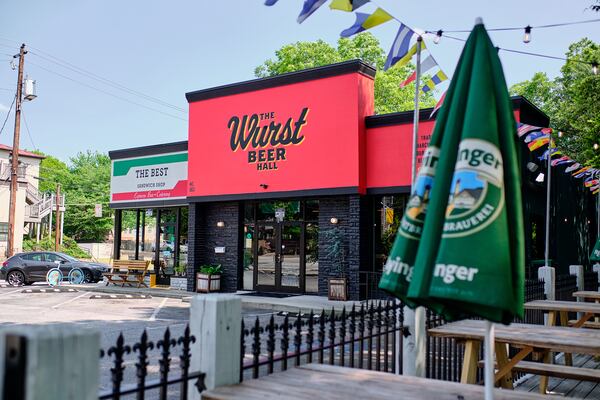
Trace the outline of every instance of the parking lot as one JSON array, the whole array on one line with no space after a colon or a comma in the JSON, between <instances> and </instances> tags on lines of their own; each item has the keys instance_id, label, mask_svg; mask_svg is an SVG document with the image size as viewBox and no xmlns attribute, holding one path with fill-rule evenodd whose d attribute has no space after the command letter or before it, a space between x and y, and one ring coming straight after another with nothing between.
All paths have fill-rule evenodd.
<instances>
[{"instance_id":1,"label":"parking lot","mask_svg":"<svg viewBox=\"0 0 600 400\"><path fill-rule=\"evenodd\" d=\"M8 326L16 324L41 324L72 323L99 330L101 337L101 348L105 350L114 345L120 332L123 333L126 344L131 346L139 340L142 333L146 328L150 340L156 343L163 335L168 326L174 337L179 337L183 332L185 326L189 320L189 303L174 298L158 297L143 298L139 296L115 295L87 291L67 284L60 287L61 292L56 292L44 284L36 284L17 288L9 286L0 280L0 326ZM110 373L111 361L106 357L101 360L101 390L110 389ZM125 383L135 383L135 354L129 354L126 358ZM159 352L156 348L151 353L149 370L150 378L157 376ZM265 310L243 308L244 319L249 323L257 315L265 315ZM172 354L173 371L177 371L179 348L175 347Z\"/></svg>"}]
</instances>

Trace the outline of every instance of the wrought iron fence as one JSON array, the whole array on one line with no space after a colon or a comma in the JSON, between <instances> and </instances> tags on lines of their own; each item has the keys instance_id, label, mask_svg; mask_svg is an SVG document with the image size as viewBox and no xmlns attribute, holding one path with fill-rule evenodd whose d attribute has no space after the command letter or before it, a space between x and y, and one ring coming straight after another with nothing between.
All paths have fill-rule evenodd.
<instances>
[{"instance_id":1,"label":"wrought iron fence","mask_svg":"<svg viewBox=\"0 0 600 400\"><path fill-rule=\"evenodd\" d=\"M556 275L555 290L555 296L556 300L567 301L574 301L573 293L577 291L577 277L574 275L565 274Z\"/></svg>"},{"instance_id":2,"label":"wrought iron fence","mask_svg":"<svg viewBox=\"0 0 600 400\"><path fill-rule=\"evenodd\" d=\"M584 274L584 290L589 291L598 291L599 287L598 277L598 273L595 271L585 271Z\"/></svg>"},{"instance_id":3,"label":"wrought iron fence","mask_svg":"<svg viewBox=\"0 0 600 400\"><path fill-rule=\"evenodd\" d=\"M190 372L191 346L196 340L194 336L190 334L189 326L186 326L183 335L178 338L172 338L170 329L166 328L162 338L155 343L149 340L145 329L139 341L132 346L126 345L122 332L118 337L114 346L100 352L100 358L109 358L112 365L110 371L111 389L99 393L99 399L110 399L119 400L122 396L135 395L137 400L144 400L150 392L154 394L158 390L158 395L153 397L163 400L178 398L182 400L187 400L191 382L195 381L193 387L200 393L205 389L204 382L205 373L199 372ZM136 384L124 384L124 373L128 365L135 368ZM176 376L172 376L172 357L174 348L180 348L179 357L179 372ZM155 371L158 366L158 377L150 379L149 367ZM136 353L135 360L126 360L126 355ZM151 365L151 360L157 358L157 365Z\"/></svg>"},{"instance_id":4,"label":"wrought iron fence","mask_svg":"<svg viewBox=\"0 0 600 400\"><path fill-rule=\"evenodd\" d=\"M427 336L426 349L426 376L429 378L450 381L460 381L464 352L464 347L458 344L456 340L452 338L447 338ZM542 300L546 298L544 290L544 282L536 279L527 279L525 282L525 301ZM515 319L515 322L537 324L544 324L544 317L543 312L527 310L524 319ZM448 322L441 317L427 310L426 325L427 329L443 325ZM478 380L483 380L483 370L478 370ZM480 359L483 359L483 349L481 349ZM511 349L511 356L514 355L515 349ZM516 378L521 377L518 374Z\"/></svg>"},{"instance_id":5,"label":"wrought iron fence","mask_svg":"<svg viewBox=\"0 0 600 400\"><path fill-rule=\"evenodd\" d=\"M242 355L240 379L253 378L272 373L277 370L285 371L291 365L297 366L314 362L395 373L397 371L401 373L403 326L402 304L394 301L363 304L359 307L353 306L349 312L344 308L339 314L332 310L328 313L324 310L320 313L271 315L266 321L257 316L252 326L245 327L243 320L240 349Z\"/></svg>"}]
</instances>

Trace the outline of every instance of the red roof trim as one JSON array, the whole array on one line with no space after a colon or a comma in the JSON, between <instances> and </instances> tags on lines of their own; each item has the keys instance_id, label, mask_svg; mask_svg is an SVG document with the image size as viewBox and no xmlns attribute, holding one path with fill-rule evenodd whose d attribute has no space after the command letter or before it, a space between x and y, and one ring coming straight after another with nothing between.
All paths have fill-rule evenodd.
<instances>
[{"instance_id":1,"label":"red roof trim","mask_svg":"<svg viewBox=\"0 0 600 400\"><path fill-rule=\"evenodd\" d=\"M44 159L47 157L37 154L24 150L19 150L19 156L31 157L32 158ZM4 144L0 144L0 150L4 150L12 153L12 147L9 146Z\"/></svg>"}]
</instances>

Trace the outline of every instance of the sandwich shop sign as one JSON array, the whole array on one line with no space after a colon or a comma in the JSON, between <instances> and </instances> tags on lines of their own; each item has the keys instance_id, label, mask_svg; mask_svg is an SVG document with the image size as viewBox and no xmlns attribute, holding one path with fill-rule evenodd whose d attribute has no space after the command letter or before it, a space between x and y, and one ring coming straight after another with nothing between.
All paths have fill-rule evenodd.
<instances>
[{"instance_id":1,"label":"sandwich shop sign","mask_svg":"<svg viewBox=\"0 0 600 400\"><path fill-rule=\"evenodd\" d=\"M176 152L142 157L128 158L112 160L111 177L111 203L119 203L145 201L160 201L186 198L188 156L188 152Z\"/></svg>"}]
</instances>

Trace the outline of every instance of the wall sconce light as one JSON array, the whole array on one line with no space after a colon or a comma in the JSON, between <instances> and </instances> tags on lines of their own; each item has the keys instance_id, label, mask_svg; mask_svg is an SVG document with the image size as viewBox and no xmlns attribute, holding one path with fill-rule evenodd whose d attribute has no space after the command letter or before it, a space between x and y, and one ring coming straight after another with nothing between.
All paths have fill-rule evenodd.
<instances>
[{"instance_id":1,"label":"wall sconce light","mask_svg":"<svg viewBox=\"0 0 600 400\"><path fill-rule=\"evenodd\" d=\"M261 184L260 183L260 187L264 189L267 189L268 188L268 184L263 184L265 183Z\"/></svg>"},{"instance_id":2,"label":"wall sconce light","mask_svg":"<svg viewBox=\"0 0 600 400\"><path fill-rule=\"evenodd\" d=\"M217 223L217 227L222 228L226 225L225 224L224 221L218 221Z\"/></svg>"},{"instance_id":3,"label":"wall sconce light","mask_svg":"<svg viewBox=\"0 0 600 400\"><path fill-rule=\"evenodd\" d=\"M330 223L333 224L338 224L339 222L338 218L334 217L333 216L330 220Z\"/></svg>"}]
</instances>

